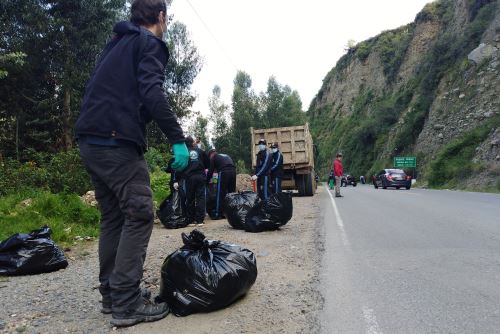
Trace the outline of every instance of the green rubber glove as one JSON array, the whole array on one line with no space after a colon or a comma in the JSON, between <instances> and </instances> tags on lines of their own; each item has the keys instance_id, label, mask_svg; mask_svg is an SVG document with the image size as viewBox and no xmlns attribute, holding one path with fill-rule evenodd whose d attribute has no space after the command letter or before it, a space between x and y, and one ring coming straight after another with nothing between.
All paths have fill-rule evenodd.
<instances>
[{"instance_id":1,"label":"green rubber glove","mask_svg":"<svg viewBox=\"0 0 500 334\"><path fill-rule=\"evenodd\" d=\"M172 148L173 150L173 154L175 157L174 161L171 168L177 171L181 171L185 169L187 167L189 158L189 152L185 143L175 143L177 144L173 144Z\"/></svg>"}]
</instances>

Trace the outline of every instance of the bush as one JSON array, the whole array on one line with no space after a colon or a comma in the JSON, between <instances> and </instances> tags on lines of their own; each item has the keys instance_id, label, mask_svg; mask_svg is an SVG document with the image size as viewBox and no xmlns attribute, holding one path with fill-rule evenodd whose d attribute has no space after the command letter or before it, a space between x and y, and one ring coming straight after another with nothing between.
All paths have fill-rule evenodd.
<instances>
[{"instance_id":1,"label":"bush","mask_svg":"<svg viewBox=\"0 0 500 334\"><path fill-rule=\"evenodd\" d=\"M61 192L82 194L92 188L89 177L81 161L79 154L78 149L74 149L58 153L51 156L38 153L36 161L31 161L21 162L8 158L0 164L0 196L10 194L16 192L35 189L46 190L55 193Z\"/></svg>"},{"instance_id":2,"label":"bush","mask_svg":"<svg viewBox=\"0 0 500 334\"><path fill-rule=\"evenodd\" d=\"M170 192L169 183L170 179L170 175L158 169L150 173L151 185L153 192L153 198L156 203L159 206L163 200L169 196Z\"/></svg>"},{"instance_id":3,"label":"bush","mask_svg":"<svg viewBox=\"0 0 500 334\"><path fill-rule=\"evenodd\" d=\"M152 171L166 167L168 163L172 156L168 150L164 147L158 148L150 147L144 155L144 157L148 165L149 170Z\"/></svg>"},{"instance_id":4,"label":"bush","mask_svg":"<svg viewBox=\"0 0 500 334\"><path fill-rule=\"evenodd\" d=\"M500 124L500 117L497 117L448 144L441 150L436 159L431 165L431 169L429 177L429 185L433 187L438 187L447 186L454 187L458 185L460 181L470 176L473 172L477 171L481 168L480 164L472 162L475 152L475 148L487 139L492 127L498 127Z\"/></svg>"},{"instance_id":5,"label":"bush","mask_svg":"<svg viewBox=\"0 0 500 334\"><path fill-rule=\"evenodd\" d=\"M74 242L76 236L83 236L97 237L99 233L99 213L97 209L85 205L76 194L53 194L49 192L39 191L27 191L0 198L0 240L3 240L15 233L26 233L31 231L44 225L48 225L53 231L53 240L66 246ZM31 199L31 204L21 202L27 199Z\"/></svg>"}]
</instances>

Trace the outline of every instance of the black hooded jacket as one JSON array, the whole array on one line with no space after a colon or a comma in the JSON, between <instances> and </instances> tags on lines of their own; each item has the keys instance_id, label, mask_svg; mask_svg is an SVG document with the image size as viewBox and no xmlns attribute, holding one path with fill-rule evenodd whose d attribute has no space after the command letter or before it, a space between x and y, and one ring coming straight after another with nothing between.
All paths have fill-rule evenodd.
<instances>
[{"instance_id":1,"label":"black hooded jacket","mask_svg":"<svg viewBox=\"0 0 500 334\"><path fill-rule=\"evenodd\" d=\"M81 113L76 123L75 132L77 138L88 136L97 137L107 140L133 142L143 149L147 148L146 139L146 124L152 120L156 122L172 144L184 141L184 135L175 115L171 109L163 89L165 67L169 56L168 50L165 43L150 32L129 22L119 22L114 28L115 36L105 47L87 84L81 108Z\"/></svg>"},{"instance_id":2,"label":"black hooded jacket","mask_svg":"<svg viewBox=\"0 0 500 334\"><path fill-rule=\"evenodd\" d=\"M210 166L207 177L209 181L212 177L215 171L219 172L227 170L235 170L235 167L233 161L230 156L229 156L225 154L215 153L210 159Z\"/></svg>"}]
</instances>

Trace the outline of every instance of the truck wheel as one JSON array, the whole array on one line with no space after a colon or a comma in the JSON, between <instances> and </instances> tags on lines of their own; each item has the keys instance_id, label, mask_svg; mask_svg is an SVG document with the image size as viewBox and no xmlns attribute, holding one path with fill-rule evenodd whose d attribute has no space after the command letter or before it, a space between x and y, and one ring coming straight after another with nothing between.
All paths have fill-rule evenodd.
<instances>
[{"instance_id":1,"label":"truck wheel","mask_svg":"<svg viewBox=\"0 0 500 334\"><path fill-rule=\"evenodd\" d=\"M299 196L304 196L305 194L305 180L304 175L296 175L295 177L295 181L297 188Z\"/></svg>"},{"instance_id":2,"label":"truck wheel","mask_svg":"<svg viewBox=\"0 0 500 334\"><path fill-rule=\"evenodd\" d=\"M305 180L305 196L313 196L314 194L314 187L313 183L314 181L314 177L311 172L311 174L309 174L303 175L303 179Z\"/></svg>"}]
</instances>

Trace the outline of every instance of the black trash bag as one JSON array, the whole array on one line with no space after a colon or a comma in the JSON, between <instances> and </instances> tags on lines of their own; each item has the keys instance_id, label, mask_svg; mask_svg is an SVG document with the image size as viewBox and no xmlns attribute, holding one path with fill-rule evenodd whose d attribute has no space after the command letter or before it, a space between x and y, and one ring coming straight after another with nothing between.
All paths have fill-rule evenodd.
<instances>
[{"instance_id":1,"label":"black trash bag","mask_svg":"<svg viewBox=\"0 0 500 334\"><path fill-rule=\"evenodd\" d=\"M270 196L268 200L259 203L248 212L245 222L245 230L248 232L259 232L271 230L275 230L284 225L292 218L293 212L293 205L291 193L277 193Z\"/></svg>"},{"instance_id":2,"label":"black trash bag","mask_svg":"<svg viewBox=\"0 0 500 334\"><path fill-rule=\"evenodd\" d=\"M247 293L256 280L257 274L256 258L253 252L240 246L220 241L207 240L199 230L193 230L189 236L182 233L184 246L171 254L166 258L162 266L160 292L157 301L165 301L176 316L185 316L193 313L214 311L226 307Z\"/></svg>"},{"instance_id":3,"label":"black trash bag","mask_svg":"<svg viewBox=\"0 0 500 334\"><path fill-rule=\"evenodd\" d=\"M161 204L157 214L161 222L165 228L170 229L174 229L186 227L188 223L186 216L183 209L182 202L182 198L179 191L174 190L172 194L166 199Z\"/></svg>"},{"instance_id":4,"label":"black trash bag","mask_svg":"<svg viewBox=\"0 0 500 334\"><path fill-rule=\"evenodd\" d=\"M21 275L45 273L59 270L68 266L64 253L50 238L52 232L49 227L45 226L26 234L17 233L0 243L0 275Z\"/></svg>"},{"instance_id":5,"label":"black trash bag","mask_svg":"<svg viewBox=\"0 0 500 334\"><path fill-rule=\"evenodd\" d=\"M258 194L250 191L238 193L231 193L226 195L223 206L223 211L229 223L233 228L238 229L245 229L245 220L248 212L261 201Z\"/></svg>"}]
</instances>

